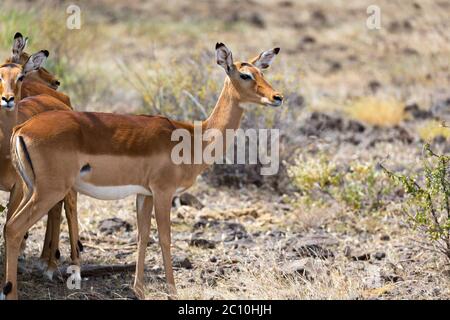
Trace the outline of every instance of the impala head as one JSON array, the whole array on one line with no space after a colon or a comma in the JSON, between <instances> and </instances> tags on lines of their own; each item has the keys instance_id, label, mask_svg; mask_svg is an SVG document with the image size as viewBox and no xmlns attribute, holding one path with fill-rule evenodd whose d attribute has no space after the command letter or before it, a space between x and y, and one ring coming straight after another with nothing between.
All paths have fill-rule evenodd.
<instances>
[{"instance_id":1,"label":"impala head","mask_svg":"<svg viewBox=\"0 0 450 320\"><path fill-rule=\"evenodd\" d=\"M234 62L231 51L222 43L216 43L216 53L217 63L222 66L227 74L232 86L235 88L241 102L249 102L261 104L266 106L277 107L281 106L283 101L283 95L272 88L265 78L262 71L269 68L275 57L279 53L280 49L276 48L263 52L256 57L246 62Z\"/></svg>"},{"instance_id":2,"label":"impala head","mask_svg":"<svg viewBox=\"0 0 450 320\"><path fill-rule=\"evenodd\" d=\"M30 57L29 53L23 52L28 42L28 38L26 36L25 39L19 31L14 36L11 57L6 60L5 63L15 63L24 66ZM44 68L40 68L27 74L27 79L39 82L55 90L57 90L60 84L59 80L55 76L50 73Z\"/></svg>"},{"instance_id":3,"label":"impala head","mask_svg":"<svg viewBox=\"0 0 450 320\"><path fill-rule=\"evenodd\" d=\"M23 66L21 64L13 63L6 63L0 66L0 87L1 99L0 103L1 109L9 110L10 111L14 110L15 102L20 98L22 82L25 76L31 72L38 70L45 61L49 54L45 49L30 56Z\"/></svg>"}]
</instances>

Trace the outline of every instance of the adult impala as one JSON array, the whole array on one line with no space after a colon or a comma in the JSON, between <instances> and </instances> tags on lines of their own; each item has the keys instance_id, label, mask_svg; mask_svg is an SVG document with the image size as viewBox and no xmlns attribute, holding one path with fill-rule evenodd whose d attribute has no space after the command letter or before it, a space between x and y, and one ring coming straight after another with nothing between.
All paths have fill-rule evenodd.
<instances>
[{"instance_id":1,"label":"adult impala","mask_svg":"<svg viewBox=\"0 0 450 320\"><path fill-rule=\"evenodd\" d=\"M41 94L47 94L53 96L67 105L71 107L70 99L68 96L60 92L56 91L60 84L59 80L44 68L41 67L37 69L30 71L23 80L21 91L21 99L24 98ZM28 38L24 38L20 32L17 32L14 36L11 56L6 60L4 64L13 63L19 64L23 66L30 59L30 55L24 51L28 42Z\"/></svg>"},{"instance_id":2,"label":"adult impala","mask_svg":"<svg viewBox=\"0 0 450 320\"><path fill-rule=\"evenodd\" d=\"M52 84L56 78L47 71L41 72L43 63L48 55L48 51L43 50L31 56L23 51L27 42L20 33L16 33L13 44L12 55L0 68L0 91L1 95L0 120L0 190L10 192L10 199L8 203L8 209L7 220L19 204L22 197L22 189L20 185L20 180L13 168L10 158L10 139L13 127L18 124L22 123L38 113L53 110L71 110L70 101L67 96L52 89ZM46 234L41 259L46 269L46 273L50 278L56 266L56 261L59 256L59 235L61 215L61 204L57 204L49 212ZM78 241L78 228L76 216L76 195L72 191L65 199L66 214L68 219L72 250L71 257L77 265L79 248ZM24 99L24 90L29 97ZM32 92L39 94L33 96Z\"/></svg>"},{"instance_id":3,"label":"adult impala","mask_svg":"<svg viewBox=\"0 0 450 320\"><path fill-rule=\"evenodd\" d=\"M13 133L11 153L14 165L24 181L25 198L7 223L5 229L7 253L6 282L3 292L8 299L17 299L17 284L16 280L18 253L21 239L27 230L41 218L53 206L64 197L70 188L99 199L120 199L133 194L137 194L138 253L134 289L138 298L144 298L143 278L145 253L149 238L151 213L154 206L165 271L170 297L176 296L170 249L171 244L170 215L172 197L179 190L184 190L192 185L199 174L206 168L208 164L188 164L176 165L171 159L171 152L176 144L170 137L175 129L187 129L193 136L194 126L189 123L181 122L158 116L141 116L83 112L62 112L44 113L36 116L24 124L17 127ZM283 96L274 90L264 77L260 69L268 68L280 48L265 51L249 62L233 62L232 53L223 43L217 43L216 48L217 63L224 68L227 75L221 95L211 115L202 124L202 130L215 129L224 133L226 129L238 129L243 112L240 104L251 102L274 107L281 106Z\"/></svg>"}]
</instances>

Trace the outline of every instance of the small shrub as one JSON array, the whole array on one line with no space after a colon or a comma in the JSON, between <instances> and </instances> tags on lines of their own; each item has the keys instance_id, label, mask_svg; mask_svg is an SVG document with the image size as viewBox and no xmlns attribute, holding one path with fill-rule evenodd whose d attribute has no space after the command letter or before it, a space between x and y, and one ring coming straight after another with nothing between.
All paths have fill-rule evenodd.
<instances>
[{"instance_id":1,"label":"small shrub","mask_svg":"<svg viewBox=\"0 0 450 320\"><path fill-rule=\"evenodd\" d=\"M316 195L319 194L321 199L324 194L333 199L342 203L351 209L356 210L372 211L379 208L383 205L385 196L390 194L392 184L382 177L381 173L373 163L363 163L355 161L351 162L348 166L340 165L325 155L320 155L319 158L315 157L308 158L303 155L296 160L294 165L289 167L288 173L295 187L304 195L306 195L314 200L322 200Z\"/></svg>"},{"instance_id":2,"label":"small shrub","mask_svg":"<svg viewBox=\"0 0 450 320\"><path fill-rule=\"evenodd\" d=\"M418 230L422 234L428 237L432 246L445 255L450 261L450 191L449 170L450 156L435 154L431 149L429 143L424 146L423 173L423 177L416 178L409 176L395 173L382 166L383 169L392 180L403 187L408 197L403 209L406 216L414 229Z\"/></svg>"}]
</instances>

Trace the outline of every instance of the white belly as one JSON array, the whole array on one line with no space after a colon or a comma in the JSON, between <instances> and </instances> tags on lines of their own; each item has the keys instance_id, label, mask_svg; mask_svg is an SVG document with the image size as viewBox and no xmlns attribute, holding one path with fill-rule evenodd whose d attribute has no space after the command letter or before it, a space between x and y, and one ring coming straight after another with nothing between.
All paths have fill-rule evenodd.
<instances>
[{"instance_id":1,"label":"white belly","mask_svg":"<svg viewBox=\"0 0 450 320\"><path fill-rule=\"evenodd\" d=\"M151 192L147 189L139 185L132 185L110 186L98 186L91 184L78 180L75 185L75 188L77 192L102 200L117 200L125 198L132 195L140 194L150 196Z\"/></svg>"}]
</instances>

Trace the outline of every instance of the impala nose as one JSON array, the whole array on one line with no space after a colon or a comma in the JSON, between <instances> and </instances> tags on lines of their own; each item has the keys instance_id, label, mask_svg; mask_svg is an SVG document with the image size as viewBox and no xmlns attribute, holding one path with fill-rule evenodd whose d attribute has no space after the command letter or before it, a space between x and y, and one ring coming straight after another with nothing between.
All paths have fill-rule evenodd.
<instances>
[{"instance_id":1,"label":"impala nose","mask_svg":"<svg viewBox=\"0 0 450 320\"><path fill-rule=\"evenodd\" d=\"M273 100L279 103L281 103L283 100L283 96L280 94L276 94L272 96Z\"/></svg>"},{"instance_id":2,"label":"impala nose","mask_svg":"<svg viewBox=\"0 0 450 320\"><path fill-rule=\"evenodd\" d=\"M2 96L1 101L1 105L2 107L11 108L14 106L14 96L8 97L6 97Z\"/></svg>"}]
</instances>

